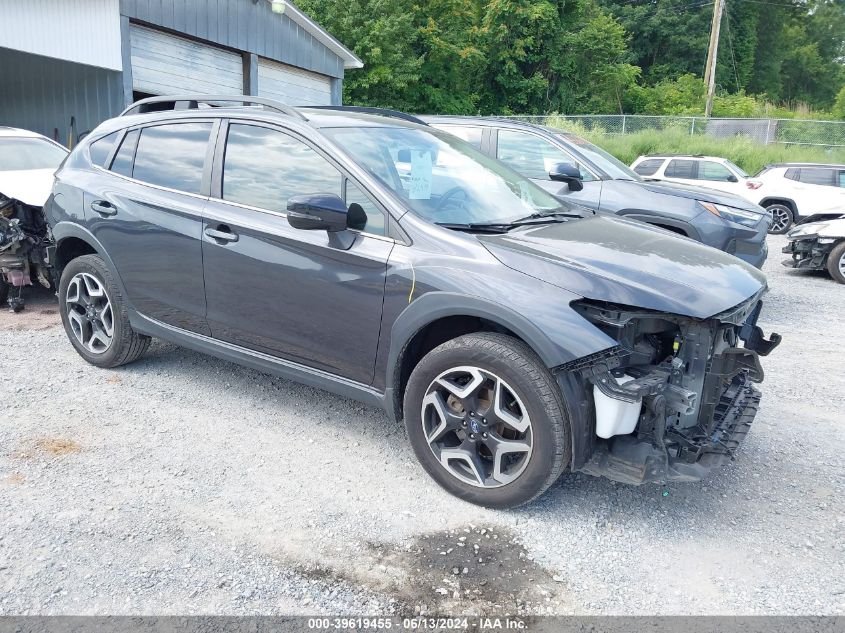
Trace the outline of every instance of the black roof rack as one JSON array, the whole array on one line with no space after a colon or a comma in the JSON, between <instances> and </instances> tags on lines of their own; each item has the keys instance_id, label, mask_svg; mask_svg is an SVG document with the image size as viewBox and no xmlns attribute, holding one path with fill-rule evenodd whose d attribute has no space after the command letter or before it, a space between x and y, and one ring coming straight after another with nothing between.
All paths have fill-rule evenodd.
<instances>
[{"instance_id":1,"label":"black roof rack","mask_svg":"<svg viewBox=\"0 0 845 633\"><path fill-rule=\"evenodd\" d=\"M307 106L311 109L318 109L344 111L364 113L374 114L389 117L395 118L423 125L428 125L425 121L415 116L399 111L384 108L357 106Z\"/></svg>"},{"instance_id":2,"label":"black roof rack","mask_svg":"<svg viewBox=\"0 0 845 633\"><path fill-rule=\"evenodd\" d=\"M164 110L168 108L153 107L160 104L173 103L172 110L198 109L201 103L212 107L216 103L235 103L243 105L260 105L265 109L274 111L305 120L308 120L303 114L294 108L278 101L264 98L244 95L166 95L151 97L139 100L125 109L119 116L124 116Z\"/></svg>"}]
</instances>

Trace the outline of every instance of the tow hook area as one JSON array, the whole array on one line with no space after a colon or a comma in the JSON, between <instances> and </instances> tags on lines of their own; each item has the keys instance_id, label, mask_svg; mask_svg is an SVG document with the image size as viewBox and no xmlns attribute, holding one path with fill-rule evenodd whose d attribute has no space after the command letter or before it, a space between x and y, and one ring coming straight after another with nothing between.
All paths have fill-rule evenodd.
<instances>
[{"instance_id":1,"label":"tow hook area","mask_svg":"<svg viewBox=\"0 0 845 633\"><path fill-rule=\"evenodd\" d=\"M740 329L739 334L739 338L744 342L747 349L756 352L762 356L766 356L778 346L782 339L781 335L773 332L768 340L765 337L761 328L756 323L762 309L763 302L759 301L754 308Z\"/></svg>"}]
</instances>

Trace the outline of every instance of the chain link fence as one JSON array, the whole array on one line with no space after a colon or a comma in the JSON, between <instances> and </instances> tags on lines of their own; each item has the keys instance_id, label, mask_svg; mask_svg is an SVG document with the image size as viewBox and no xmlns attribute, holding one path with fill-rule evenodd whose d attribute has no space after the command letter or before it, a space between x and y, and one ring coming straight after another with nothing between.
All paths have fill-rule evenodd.
<instances>
[{"instance_id":1,"label":"chain link fence","mask_svg":"<svg viewBox=\"0 0 845 633\"><path fill-rule=\"evenodd\" d=\"M828 147L845 147L845 121L832 121L780 119L724 118L688 117L682 116L617 115L546 115L542 116L517 116L507 117L563 129L578 127L592 131L600 131L606 134L628 134L648 130L677 130L693 135L699 134L722 138L744 135L764 145L777 144Z\"/></svg>"}]
</instances>

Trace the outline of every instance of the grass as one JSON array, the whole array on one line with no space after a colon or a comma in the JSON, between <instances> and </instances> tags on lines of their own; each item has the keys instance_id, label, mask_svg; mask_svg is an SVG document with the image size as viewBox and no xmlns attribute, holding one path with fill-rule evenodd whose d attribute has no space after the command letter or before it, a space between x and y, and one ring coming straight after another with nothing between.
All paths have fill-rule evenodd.
<instances>
[{"instance_id":1,"label":"grass","mask_svg":"<svg viewBox=\"0 0 845 633\"><path fill-rule=\"evenodd\" d=\"M567 123L566 128L585 137L629 166L639 155L660 154L712 155L729 159L750 174L755 174L768 163L787 162L845 163L845 147L831 148L776 144L763 145L745 136L736 136L728 138L719 138L703 135L693 135L677 129L642 131L624 135L613 135L594 130L576 129Z\"/></svg>"}]
</instances>

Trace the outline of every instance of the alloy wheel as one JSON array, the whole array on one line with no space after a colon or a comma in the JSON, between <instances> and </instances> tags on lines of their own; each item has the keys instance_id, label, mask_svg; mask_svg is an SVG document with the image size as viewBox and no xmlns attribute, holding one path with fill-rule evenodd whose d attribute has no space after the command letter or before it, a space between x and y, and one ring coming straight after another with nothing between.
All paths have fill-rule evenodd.
<instances>
[{"instance_id":1,"label":"alloy wheel","mask_svg":"<svg viewBox=\"0 0 845 633\"><path fill-rule=\"evenodd\" d=\"M776 233L783 233L789 226L792 220L790 210L782 205L773 205L767 208L767 209L772 219L772 223L769 232Z\"/></svg>"},{"instance_id":2,"label":"alloy wheel","mask_svg":"<svg viewBox=\"0 0 845 633\"><path fill-rule=\"evenodd\" d=\"M838 264L838 268L840 273L844 278L845 276L845 252L843 252L839 259Z\"/></svg>"},{"instance_id":3,"label":"alloy wheel","mask_svg":"<svg viewBox=\"0 0 845 633\"><path fill-rule=\"evenodd\" d=\"M469 485L485 488L495 488L511 483L523 473L529 462L532 452L532 426L528 411L511 386L493 372L470 366L460 366L443 372L429 386L422 404L422 425L427 444L437 460L452 476Z\"/></svg>"},{"instance_id":4,"label":"alloy wheel","mask_svg":"<svg viewBox=\"0 0 845 633\"><path fill-rule=\"evenodd\" d=\"M80 272L73 277L69 283L65 299L67 315L71 330L79 343L90 353L101 354L107 351L111 345L114 333L114 317L110 301L103 285L96 277L88 273Z\"/></svg>"}]
</instances>

